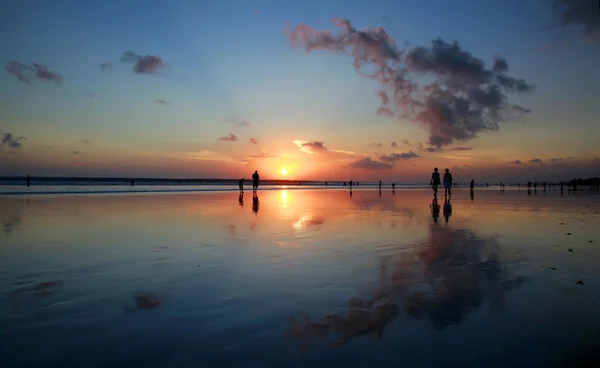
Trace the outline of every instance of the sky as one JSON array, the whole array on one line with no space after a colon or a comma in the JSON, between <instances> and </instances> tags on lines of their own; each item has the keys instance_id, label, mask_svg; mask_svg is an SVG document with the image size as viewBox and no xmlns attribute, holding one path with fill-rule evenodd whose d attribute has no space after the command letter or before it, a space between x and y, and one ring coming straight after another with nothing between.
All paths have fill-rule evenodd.
<instances>
[{"instance_id":1,"label":"sky","mask_svg":"<svg viewBox=\"0 0 600 368\"><path fill-rule=\"evenodd\" d=\"M600 176L600 123L600 74L596 71L600 58L600 11L597 0L558 0L563 3L584 4L565 12L553 7L553 0L504 1L440 0L358 0L302 1L274 0L170 1L134 0L106 2L10 0L0 3L0 31L4 36L0 48L3 67L0 76L0 176L26 175L45 176L220 178L248 177L257 169L263 179L332 180L381 180L402 183L428 181L433 167L450 168L456 181L485 181L564 180Z\"/></svg>"}]
</instances>

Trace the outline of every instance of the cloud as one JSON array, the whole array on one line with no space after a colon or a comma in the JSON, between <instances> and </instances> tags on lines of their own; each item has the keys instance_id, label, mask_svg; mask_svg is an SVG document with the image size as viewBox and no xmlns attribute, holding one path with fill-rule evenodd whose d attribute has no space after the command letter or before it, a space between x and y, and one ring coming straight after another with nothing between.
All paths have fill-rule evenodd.
<instances>
[{"instance_id":1,"label":"cloud","mask_svg":"<svg viewBox=\"0 0 600 368\"><path fill-rule=\"evenodd\" d=\"M126 51L121 58L121 61L126 62L134 62L133 72L137 74L150 74L157 73L158 71L166 66L165 62L158 56L148 55L143 56L135 53L131 51Z\"/></svg>"},{"instance_id":2,"label":"cloud","mask_svg":"<svg viewBox=\"0 0 600 368\"><path fill-rule=\"evenodd\" d=\"M114 65L113 63L109 62L103 62L101 63L100 64L100 68L103 70L108 70L113 69Z\"/></svg>"},{"instance_id":3,"label":"cloud","mask_svg":"<svg viewBox=\"0 0 600 368\"><path fill-rule=\"evenodd\" d=\"M543 164L543 161L542 160L538 158L534 158L534 159L529 160L529 163L538 164Z\"/></svg>"},{"instance_id":4,"label":"cloud","mask_svg":"<svg viewBox=\"0 0 600 368\"><path fill-rule=\"evenodd\" d=\"M278 157L267 150L262 150L262 152L258 154L252 155L251 155L248 157L255 158L271 158Z\"/></svg>"},{"instance_id":5,"label":"cloud","mask_svg":"<svg viewBox=\"0 0 600 368\"><path fill-rule=\"evenodd\" d=\"M230 133L226 136L220 137L219 140L226 141L228 141L233 142L238 140L238 137L235 135L231 133Z\"/></svg>"},{"instance_id":6,"label":"cloud","mask_svg":"<svg viewBox=\"0 0 600 368\"><path fill-rule=\"evenodd\" d=\"M80 152L81 151L75 150L74 149L71 153L74 155L78 155Z\"/></svg>"},{"instance_id":7,"label":"cloud","mask_svg":"<svg viewBox=\"0 0 600 368\"><path fill-rule=\"evenodd\" d=\"M405 139L403 139L402 142L407 145L410 145L410 141L409 141Z\"/></svg>"},{"instance_id":8,"label":"cloud","mask_svg":"<svg viewBox=\"0 0 600 368\"><path fill-rule=\"evenodd\" d=\"M162 105L170 105L170 102L166 100L162 99L156 99L155 102Z\"/></svg>"},{"instance_id":9,"label":"cloud","mask_svg":"<svg viewBox=\"0 0 600 368\"><path fill-rule=\"evenodd\" d=\"M246 127L250 126L250 122L244 119L240 120L236 119L229 119L228 122L234 124L234 126L239 127Z\"/></svg>"},{"instance_id":10,"label":"cloud","mask_svg":"<svg viewBox=\"0 0 600 368\"><path fill-rule=\"evenodd\" d=\"M360 159L349 164L350 167L363 169L372 170L389 169L393 167L393 166L387 163L372 160L369 156L364 158Z\"/></svg>"},{"instance_id":11,"label":"cloud","mask_svg":"<svg viewBox=\"0 0 600 368\"><path fill-rule=\"evenodd\" d=\"M554 11L559 16L559 20L562 25L566 27L573 26L580 28L585 35L593 37L600 35L600 7L597 1L593 0L554 0Z\"/></svg>"},{"instance_id":12,"label":"cloud","mask_svg":"<svg viewBox=\"0 0 600 368\"><path fill-rule=\"evenodd\" d=\"M430 45L399 49L383 28L356 30L348 20L334 19L334 23L342 30L337 36L327 31L317 31L303 23L287 33L291 46L303 46L306 52L322 50L350 55L354 60L354 66L357 72L378 82L382 89L378 92L382 102L377 113L407 118L429 130L429 145L440 148L458 141L465 141L475 138L479 132L499 129L499 123L515 119L530 110L508 102L508 94L515 92L529 92L534 88L523 80L508 76L508 62L499 56L495 59L491 68L486 68L483 61L462 48L457 42L450 43L439 38L432 41ZM418 84L417 80L434 79L429 84ZM364 67L369 67L372 73L365 72Z\"/></svg>"},{"instance_id":13,"label":"cloud","mask_svg":"<svg viewBox=\"0 0 600 368\"><path fill-rule=\"evenodd\" d=\"M258 144L258 141L253 137L252 137L248 139L249 142L253 144Z\"/></svg>"},{"instance_id":14,"label":"cloud","mask_svg":"<svg viewBox=\"0 0 600 368\"><path fill-rule=\"evenodd\" d=\"M396 148L397 147L397 143L395 142L391 142L390 147L392 148Z\"/></svg>"},{"instance_id":15,"label":"cloud","mask_svg":"<svg viewBox=\"0 0 600 368\"><path fill-rule=\"evenodd\" d=\"M85 138L81 140L81 143L86 144L92 144L93 142L93 141Z\"/></svg>"},{"instance_id":16,"label":"cloud","mask_svg":"<svg viewBox=\"0 0 600 368\"><path fill-rule=\"evenodd\" d=\"M523 163L519 160L513 160L515 161L510 161L507 163L512 164L520 165Z\"/></svg>"},{"instance_id":17,"label":"cloud","mask_svg":"<svg viewBox=\"0 0 600 368\"><path fill-rule=\"evenodd\" d=\"M343 154L345 155L356 156L356 153L352 151L341 150L333 149L329 149L328 151L330 152Z\"/></svg>"},{"instance_id":18,"label":"cloud","mask_svg":"<svg viewBox=\"0 0 600 368\"><path fill-rule=\"evenodd\" d=\"M419 158L420 156L412 151L408 151L410 152L396 153L392 153L387 155L383 155L379 157L379 160L385 162L394 162L398 160L406 160L414 158Z\"/></svg>"},{"instance_id":19,"label":"cloud","mask_svg":"<svg viewBox=\"0 0 600 368\"><path fill-rule=\"evenodd\" d=\"M563 158L551 158L547 161L552 162L556 162L563 161Z\"/></svg>"},{"instance_id":20,"label":"cloud","mask_svg":"<svg viewBox=\"0 0 600 368\"><path fill-rule=\"evenodd\" d=\"M378 142L374 142L370 144L367 146L370 148L380 148L384 145L382 143Z\"/></svg>"},{"instance_id":21,"label":"cloud","mask_svg":"<svg viewBox=\"0 0 600 368\"><path fill-rule=\"evenodd\" d=\"M459 147L454 147L447 150L452 151L469 151L474 149L470 147L466 147L458 146Z\"/></svg>"},{"instance_id":22,"label":"cloud","mask_svg":"<svg viewBox=\"0 0 600 368\"><path fill-rule=\"evenodd\" d=\"M12 74L18 79L23 82L31 84L31 80L35 78L42 80L51 81L55 82L56 84L60 84L63 78L59 73L48 70L46 66L41 64L36 63L32 63L30 65L16 61L10 61L5 65L5 69Z\"/></svg>"},{"instance_id":23,"label":"cloud","mask_svg":"<svg viewBox=\"0 0 600 368\"><path fill-rule=\"evenodd\" d=\"M314 154L318 152L323 152L327 151L327 149L322 141L313 141L293 140L293 143L297 145L300 149L300 151L310 154Z\"/></svg>"},{"instance_id":24,"label":"cloud","mask_svg":"<svg viewBox=\"0 0 600 368\"><path fill-rule=\"evenodd\" d=\"M22 141L26 140L26 138L22 136L14 136L12 133L0 131L0 148L3 148L5 146L9 148L10 149L18 149L22 147Z\"/></svg>"}]
</instances>

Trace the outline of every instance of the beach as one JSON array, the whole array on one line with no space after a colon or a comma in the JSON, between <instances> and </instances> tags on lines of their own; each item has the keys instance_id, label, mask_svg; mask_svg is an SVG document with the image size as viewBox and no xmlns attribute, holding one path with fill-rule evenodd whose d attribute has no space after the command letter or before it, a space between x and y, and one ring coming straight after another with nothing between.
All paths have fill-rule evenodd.
<instances>
[{"instance_id":1,"label":"beach","mask_svg":"<svg viewBox=\"0 0 600 368\"><path fill-rule=\"evenodd\" d=\"M224 190L112 193L101 191L51 193L37 188L37 193L0 196L0 355L6 367L63 366L235 366L254 367L277 366L478 366L495 367L574 366L596 353L600 338L600 194L554 190L529 193L524 189L477 188L471 197L468 189L455 188L449 204L438 194L439 215L432 210L432 191L425 188L378 190L374 188L310 188L278 186L258 191L256 201L250 189L241 196L236 190Z\"/></svg>"}]
</instances>

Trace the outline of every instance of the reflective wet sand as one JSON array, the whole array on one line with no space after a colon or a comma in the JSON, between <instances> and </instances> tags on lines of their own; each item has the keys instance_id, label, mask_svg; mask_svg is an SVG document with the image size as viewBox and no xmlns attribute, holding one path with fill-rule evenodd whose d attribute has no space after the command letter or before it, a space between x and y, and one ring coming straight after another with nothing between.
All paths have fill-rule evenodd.
<instances>
[{"instance_id":1,"label":"reflective wet sand","mask_svg":"<svg viewBox=\"0 0 600 368\"><path fill-rule=\"evenodd\" d=\"M476 191L472 199L467 191L456 190L449 205L441 195L436 206L429 190L367 190L275 190L253 193L198 193L0 197L0 355L7 366L105 366L109 365L178 366L190 365L262 367L270 365L301 366L483 366L490 367L573 366L599 358L600 330L600 196L582 192L573 195L556 191L527 195L527 191Z\"/></svg>"}]
</instances>

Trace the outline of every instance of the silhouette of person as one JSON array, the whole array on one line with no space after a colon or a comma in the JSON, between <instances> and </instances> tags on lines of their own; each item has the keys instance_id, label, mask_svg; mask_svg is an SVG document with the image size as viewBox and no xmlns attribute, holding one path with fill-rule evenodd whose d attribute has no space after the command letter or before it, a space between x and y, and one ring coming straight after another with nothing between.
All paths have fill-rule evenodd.
<instances>
[{"instance_id":1,"label":"silhouette of person","mask_svg":"<svg viewBox=\"0 0 600 368\"><path fill-rule=\"evenodd\" d=\"M379 181L379 190L381 191L382 186L382 182L380 179Z\"/></svg>"},{"instance_id":2,"label":"silhouette of person","mask_svg":"<svg viewBox=\"0 0 600 368\"><path fill-rule=\"evenodd\" d=\"M243 187L244 181L244 180L242 177L240 180L239 178L238 184L240 193L243 193L244 191Z\"/></svg>"},{"instance_id":3,"label":"silhouette of person","mask_svg":"<svg viewBox=\"0 0 600 368\"><path fill-rule=\"evenodd\" d=\"M445 171L444 176L444 180L445 196L450 196L450 198L452 194L451 192L453 181L452 174L450 173L448 168L446 168Z\"/></svg>"},{"instance_id":4,"label":"silhouette of person","mask_svg":"<svg viewBox=\"0 0 600 368\"><path fill-rule=\"evenodd\" d=\"M353 185L353 181L351 180L350 179L349 184L349 185L351 189Z\"/></svg>"},{"instance_id":5,"label":"silhouette of person","mask_svg":"<svg viewBox=\"0 0 600 368\"><path fill-rule=\"evenodd\" d=\"M450 199L446 199L444 204L443 211L444 217L447 224L449 220L449 218L452 214L452 207L450 201Z\"/></svg>"},{"instance_id":6,"label":"silhouette of person","mask_svg":"<svg viewBox=\"0 0 600 368\"><path fill-rule=\"evenodd\" d=\"M392 189L394 192L395 188L395 183L392 183Z\"/></svg>"},{"instance_id":7,"label":"silhouette of person","mask_svg":"<svg viewBox=\"0 0 600 368\"><path fill-rule=\"evenodd\" d=\"M242 190L239 194L239 199L238 197L239 204L242 208L244 206L243 199L243 192Z\"/></svg>"},{"instance_id":8,"label":"silhouette of person","mask_svg":"<svg viewBox=\"0 0 600 368\"><path fill-rule=\"evenodd\" d=\"M253 192L253 199L252 197L253 202L252 207L252 211L257 214L257 213L259 209L259 200L258 196L256 192Z\"/></svg>"},{"instance_id":9,"label":"silhouette of person","mask_svg":"<svg viewBox=\"0 0 600 368\"><path fill-rule=\"evenodd\" d=\"M433 171L432 176L430 181L430 185L431 185L434 192L434 195L437 196L438 187L440 183L440 175L438 171L438 167L434 168L434 173Z\"/></svg>"},{"instance_id":10,"label":"silhouette of person","mask_svg":"<svg viewBox=\"0 0 600 368\"><path fill-rule=\"evenodd\" d=\"M439 205L437 200L437 196L434 196L432 203L430 206L431 211L433 220L435 222L437 222L439 217L440 211Z\"/></svg>"},{"instance_id":11,"label":"silhouette of person","mask_svg":"<svg viewBox=\"0 0 600 368\"><path fill-rule=\"evenodd\" d=\"M256 171L252 174L253 186L253 191L256 192L258 188L259 184L259 179L260 181L259 175L257 171Z\"/></svg>"},{"instance_id":12,"label":"silhouette of person","mask_svg":"<svg viewBox=\"0 0 600 368\"><path fill-rule=\"evenodd\" d=\"M474 184L475 186L474 179L472 179L470 183L470 190L473 191L474 189Z\"/></svg>"},{"instance_id":13,"label":"silhouette of person","mask_svg":"<svg viewBox=\"0 0 600 368\"><path fill-rule=\"evenodd\" d=\"M325 182L325 186L328 186L328 182Z\"/></svg>"},{"instance_id":14,"label":"silhouette of person","mask_svg":"<svg viewBox=\"0 0 600 368\"><path fill-rule=\"evenodd\" d=\"M27 175L26 180L26 186L29 187L31 183L31 179L30 175Z\"/></svg>"},{"instance_id":15,"label":"silhouette of person","mask_svg":"<svg viewBox=\"0 0 600 368\"><path fill-rule=\"evenodd\" d=\"M130 182L130 185L133 186L134 186L134 182L133 178Z\"/></svg>"}]
</instances>

